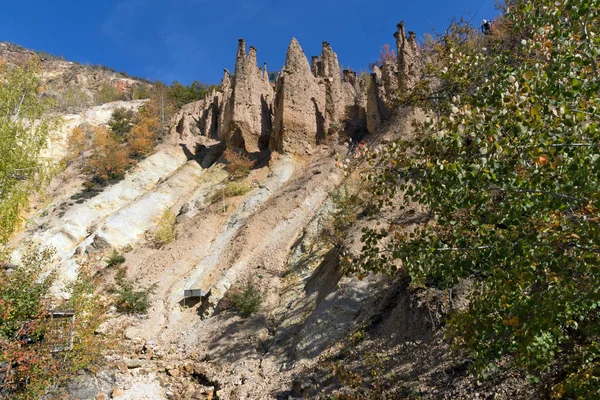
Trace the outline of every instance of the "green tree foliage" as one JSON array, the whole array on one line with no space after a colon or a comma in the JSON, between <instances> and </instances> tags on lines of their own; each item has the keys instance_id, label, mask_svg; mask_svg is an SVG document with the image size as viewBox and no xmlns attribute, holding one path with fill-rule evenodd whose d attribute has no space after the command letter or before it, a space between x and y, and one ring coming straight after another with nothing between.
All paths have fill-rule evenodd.
<instances>
[{"instance_id":1,"label":"green tree foliage","mask_svg":"<svg viewBox=\"0 0 600 400\"><path fill-rule=\"evenodd\" d=\"M63 382L78 371L96 361L105 347L105 338L96 334L97 329L104 320L105 306L99 296L94 293L97 283L92 280L88 267L82 266L77 280L68 287L69 299L61 303L49 297L49 290L56 277L53 273L47 274L47 267L53 260L53 251L49 249L44 250L30 244L26 246L18 267L10 273L0 268L0 377L0 398L21 399L40 398L48 393L48 389ZM73 349L66 352L53 352L55 344L67 345L68 331L56 327L47 316L52 305L59 309L76 311L76 319ZM61 342L51 342L56 332Z\"/></svg>"},{"instance_id":2,"label":"green tree foliage","mask_svg":"<svg viewBox=\"0 0 600 400\"><path fill-rule=\"evenodd\" d=\"M119 107L114 110L109 121L108 120L108 125L111 131L120 138L124 138L128 135L135 123L135 112L132 110L128 110L122 107Z\"/></svg>"},{"instance_id":3,"label":"green tree foliage","mask_svg":"<svg viewBox=\"0 0 600 400\"><path fill-rule=\"evenodd\" d=\"M542 0L534 2L512 1L490 37L470 41L467 36L450 33L436 42L439 50L435 64L428 66L432 85L421 88L421 95L428 95L439 103L439 116L423 124L419 143L394 143L371 157L373 168L365 172L366 179L375 184L380 208L408 209L418 203L426 207L430 222L413 228L394 222L382 229L364 229L361 267L368 270L395 272L394 260L400 260L415 284L449 288L460 279L471 278L475 283L468 308L452 314L448 329L455 342L470 351L480 372L493 373L501 357L510 355L520 369L529 371L534 380L560 358L562 371L554 388L554 397L600 398L600 204L600 78L597 64L600 56L600 0ZM404 200L399 204L394 199L397 194Z\"/></svg>"},{"instance_id":4,"label":"green tree foliage","mask_svg":"<svg viewBox=\"0 0 600 400\"><path fill-rule=\"evenodd\" d=\"M195 80L191 85L183 85L177 81L174 81L172 85L168 89L168 96L174 103L177 108L179 108L184 105L195 101L204 99L217 85L206 84Z\"/></svg>"},{"instance_id":5,"label":"green tree foliage","mask_svg":"<svg viewBox=\"0 0 600 400\"><path fill-rule=\"evenodd\" d=\"M145 99L150 98L151 94L151 89L148 84L142 83L140 84L134 84L132 90L132 99L134 100Z\"/></svg>"},{"instance_id":6,"label":"green tree foliage","mask_svg":"<svg viewBox=\"0 0 600 400\"><path fill-rule=\"evenodd\" d=\"M259 289L258 284L251 279L248 278L242 283L231 288L228 295L232 306L239 314L243 318L247 318L259 311L265 294Z\"/></svg>"},{"instance_id":7,"label":"green tree foliage","mask_svg":"<svg viewBox=\"0 0 600 400\"><path fill-rule=\"evenodd\" d=\"M54 280L54 274L44 275L41 266L48 263L52 260L53 254L51 250L38 251L34 246L28 245L20 264L12 273L3 272L0 278L1 295L0 306L0 336L12 340L16 339L19 331L24 323L34 319L43 314L43 298L47 296L48 292Z\"/></svg>"},{"instance_id":8,"label":"green tree foliage","mask_svg":"<svg viewBox=\"0 0 600 400\"><path fill-rule=\"evenodd\" d=\"M69 86L60 93L57 96L60 107L67 109L73 107L83 107L87 105L90 101L90 99L84 90L75 86Z\"/></svg>"},{"instance_id":9,"label":"green tree foliage","mask_svg":"<svg viewBox=\"0 0 600 400\"><path fill-rule=\"evenodd\" d=\"M98 92L95 96L95 101L97 105L99 105L111 102L123 100L127 100L127 94L121 91L116 87L112 84L108 82L103 82ZM107 68L106 66L101 68ZM111 72L115 72L112 69Z\"/></svg>"},{"instance_id":10,"label":"green tree foliage","mask_svg":"<svg viewBox=\"0 0 600 400\"><path fill-rule=\"evenodd\" d=\"M118 273L116 279L116 284L111 290L116 296L115 304L119 312L130 314L146 314L149 306L150 306L150 295L156 290L156 285L138 290L134 289L140 286L135 282L126 278L126 271L123 267Z\"/></svg>"},{"instance_id":11,"label":"green tree foliage","mask_svg":"<svg viewBox=\"0 0 600 400\"><path fill-rule=\"evenodd\" d=\"M19 224L21 212L28 202L28 196L47 180L50 163L40 155L42 150L46 147L49 133L54 125L54 121L44 117L44 113L52 105L49 99L45 99L40 96L41 83L38 77L39 64L31 63L21 68L11 68L0 64L0 246L6 243L10 235Z\"/></svg>"}]
</instances>

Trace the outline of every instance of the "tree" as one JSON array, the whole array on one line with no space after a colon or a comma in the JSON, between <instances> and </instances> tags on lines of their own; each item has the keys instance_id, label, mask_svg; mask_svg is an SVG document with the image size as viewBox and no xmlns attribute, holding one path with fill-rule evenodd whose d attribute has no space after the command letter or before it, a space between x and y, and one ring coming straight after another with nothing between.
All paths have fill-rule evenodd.
<instances>
[{"instance_id":1,"label":"tree","mask_svg":"<svg viewBox=\"0 0 600 400\"><path fill-rule=\"evenodd\" d=\"M374 66L380 66L387 62L397 63L398 61L396 52L388 43L382 46L380 52L380 56L376 62L369 65L372 70Z\"/></svg>"},{"instance_id":2,"label":"tree","mask_svg":"<svg viewBox=\"0 0 600 400\"><path fill-rule=\"evenodd\" d=\"M133 127L128 138L128 144L131 150L132 155L139 156L144 156L149 154L153 150L155 142L155 137L160 128L160 122L157 117L148 114L144 112L141 112L137 122Z\"/></svg>"},{"instance_id":3,"label":"tree","mask_svg":"<svg viewBox=\"0 0 600 400\"><path fill-rule=\"evenodd\" d=\"M103 127L96 127L94 134L92 146L93 150L89 160L88 167L96 179L103 182L110 180L123 175L126 169L130 164L129 153L129 149L126 145L119 142L110 131Z\"/></svg>"},{"instance_id":4,"label":"tree","mask_svg":"<svg viewBox=\"0 0 600 400\"><path fill-rule=\"evenodd\" d=\"M40 398L46 395L49 386L60 383L98 358L104 338L94 333L103 319L104 305L93 292L98 284L91 281L91 276L82 266L80 277L69 289L71 296L62 307L76 311L78 319L73 350L67 353L52 353L45 341L50 326L46 317L50 305L49 290L56 276L48 272L47 267L52 261L53 249L42 249L27 245L18 266L12 272L0 267L0 398L23 399ZM51 162L41 155L47 144L49 134L56 122L46 117L43 113L53 105L40 96L39 66L35 61L21 68L11 68L0 64L0 246L5 245L10 235L18 226L23 208L27 205L29 195L47 181L50 175Z\"/></svg>"},{"instance_id":5,"label":"tree","mask_svg":"<svg viewBox=\"0 0 600 400\"><path fill-rule=\"evenodd\" d=\"M155 139L158 140L162 139L165 135L171 117L178 108L172 98L169 95L169 88L163 83L157 80L154 85L150 99L144 106L142 110L147 115L158 120L159 122L158 127L155 133Z\"/></svg>"},{"instance_id":6,"label":"tree","mask_svg":"<svg viewBox=\"0 0 600 400\"><path fill-rule=\"evenodd\" d=\"M192 102L204 99L217 85L206 84L195 80L191 85L183 85L177 81L174 81L168 89L168 96L174 103L177 108L179 108L184 105Z\"/></svg>"},{"instance_id":7,"label":"tree","mask_svg":"<svg viewBox=\"0 0 600 400\"><path fill-rule=\"evenodd\" d=\"M49 134L56 122L43 115L52 105L51 101L40 96L41 82L38 77L39 64L33 61L23 67L14 69L0 63L0 246L4 245L14 230L18 227L22 210L27 205L30 194L40 187L48 179L50 162L42 156L42 152L46 147Z\"/></svg>"},{"instance_id":8,"label":"tree","mask_svg":"<svg viewBox=\"0 0 600 400\"><path fill-rule=\"evenodd\" d=\"M38 317L43 314L43 299L47 294L55 278L54 274L44 274L40 266L51 262L54 253L48 249L41 251L29 243L19 266L12 273L0 276L0 286L2 290L2 297L0 301L0 336L12 340L16 339L23 324Z\"/></svg>"},{"instance_id":9,"label":"tree","mask_svg":"<svg viewBox=\"0 0 600 400\"><path fill-rule=\"evenodd\" d=\"M153 149L156 143L161 139L165 132L165 124L169 121L174 110L173 105L166 97L165 87L157 84L150 101L143 106L138 113L135 124L132 128L127 141L133 155L138 156L144 156L149 154Z\"/></svg>"},{"instance_id":10,"label":"tree","mask_svg":"<svg viewBox=\"0 0 600 400\"><path fill-rule=\"evenodd\" d=\"M67 153L66 160L72 160L76 159L81 155L87 150L88 146L86 138L86 132L80 126L76 126L78 127L73 128L67 139Z\"/></svg>"},{"instance_id":11,"label":"tree","mask_svg":"<svg viewBox=\"0 0 600 400\"><path fill-rule=\"evenodd\" d=\"M25 249L19 267L10 274L0 268L0 342L0 398L23 399L41 398L48 393L48 388L63 382L71 377L75 372L87 367L98 359L105 348L105 338L97 334L98 327L105 320L106 302L94 292L98 283L92 280L89 266L81 265L78 279L68 286L69 299L61 303L49 298L49 290L56 278L55 274L46 274L46 268L52 261L54 252L50 249L43 250L29 243ZM54 325L47 317L52 301L60 309L75 311L76 315L73 348L67 352L53 352L53 346L64 345L68 332L64 332L64 327ZM51 339L60 339L59 344Z\"/></svg>"},{"instance_id":12,"label":"tree","mask_svg":"<svg viewBox=\"0 0 600 400\"><path fill-rule=\"evenodd\" d=\"M95 96L95 101L98 105L121 100L126 100L126 94L120 91L116 86L111 83L107 82L103 82L99 90ZM107 67L100 66L99 68L106 69ZM112 69L111 72L115 72Z\"/></svg>"},{"instance_id":13,"label":"tree","mask_svg":"<svg viewBox=\"0 0 600 400\"><path fill-rule=\"evenodd\" d=\"M419 143L396 142L372 156L371 168L365 171L366 179L375 184L380 209L395 207L405 211L417 204L425 206L428 223L414 227L396 221L381 229L364 229L364 246L360 262L362 269L395 273L398 259L415 285L447 289L463 278L474 280L468 309L453 312L447 327L456 344L468 348L480 373L490 374L499 368L501 357L510 356L517 367L530 373L534 381L552 365L562 369L552 390L555 397L599 398L600 390L600 293L597 282L600 277L600 133L600 80L597 63L600 52L600 0L542 0L535 2L511 1L496 31L479 46L447 39L439 42L449 62L430 69L453 96L442 100L441 114L422 125ZM397 193L403 198L400 204L394 200Z\"/></svg>"},{"instance_id":14,"label":"tree","mask_svg":"<svg viewBox=\"0 0 600 400\"><path fill-rule=\"evenodd\" d=\"M128 110L122 107L117 107L113 112L109 121L108 120L108 125L111 131L120 138L124 139L131 130L135 122L135 113L132 109Z\"/></svg>"}]
</instances>

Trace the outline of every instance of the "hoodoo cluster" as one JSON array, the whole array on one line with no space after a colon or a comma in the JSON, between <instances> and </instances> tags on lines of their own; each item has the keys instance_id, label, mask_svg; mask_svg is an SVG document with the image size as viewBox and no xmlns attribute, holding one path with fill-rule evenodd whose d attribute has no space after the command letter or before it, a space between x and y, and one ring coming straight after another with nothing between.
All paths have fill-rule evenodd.
<instances>
[{"instance_id":1,"label":"hoodoo cluster","mask_svg":"<svg viewBox=\"0 0 600 400\"><path fill-rule=\"evenodd\" d=\"M186 105L175 117L175 131L183 139L199 135L226 142L228 147L243 149L250 153L270 150L275 152L300 154L308 152L326 137L343 133L352 136L375 132L381 124L391 113L391 105L398 94L411 88L419 78L418 48L414 31L406 35L404 24L400 22L395 33L398 61L389 60L373 67L372 73L359 76L355 71L340 69L337 55L328 42L323 42L321 55L312 57L310 64L297 39L292 39L287 52L285 65L271 83L266 64L261 69L257 62L257 49L251 46L247 53L245 40L239 39L234 74L225 69L220 89L214 91L204 100Z\"/></svg>"}]
</instances>

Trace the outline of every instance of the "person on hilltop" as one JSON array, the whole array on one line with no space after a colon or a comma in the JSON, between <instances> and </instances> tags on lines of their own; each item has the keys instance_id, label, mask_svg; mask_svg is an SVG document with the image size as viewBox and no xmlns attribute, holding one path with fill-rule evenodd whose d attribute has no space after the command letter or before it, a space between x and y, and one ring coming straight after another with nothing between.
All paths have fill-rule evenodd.
<instances>
[{"instance_id":1,"label":"person on hilltop","mask_svg":"<svg viewBox=\"0 0 600 400\"><path fill-rule=\"evenodd\" d=\"M481 29L482 33L486 35L490 35L491 34L492 26L492 21L491 21L484 19L482 22Z\"/></svg>"}]
</instances>

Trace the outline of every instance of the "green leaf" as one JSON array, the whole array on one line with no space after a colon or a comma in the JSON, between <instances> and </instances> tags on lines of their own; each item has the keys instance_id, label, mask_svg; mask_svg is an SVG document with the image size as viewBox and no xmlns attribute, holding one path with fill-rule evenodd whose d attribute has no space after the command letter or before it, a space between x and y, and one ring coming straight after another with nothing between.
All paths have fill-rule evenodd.
<instances>
[{"instance_id":1,"label":"green leaf","mask_svg":"<svg viewBox=\"0 0 600 400\"><path fill-rule=\"evenodd\" d=\"M529 70L529 71L524 72L522 76L526 81L530 81L534 76L534 72Z\"/></svg>"}]
</instances>

